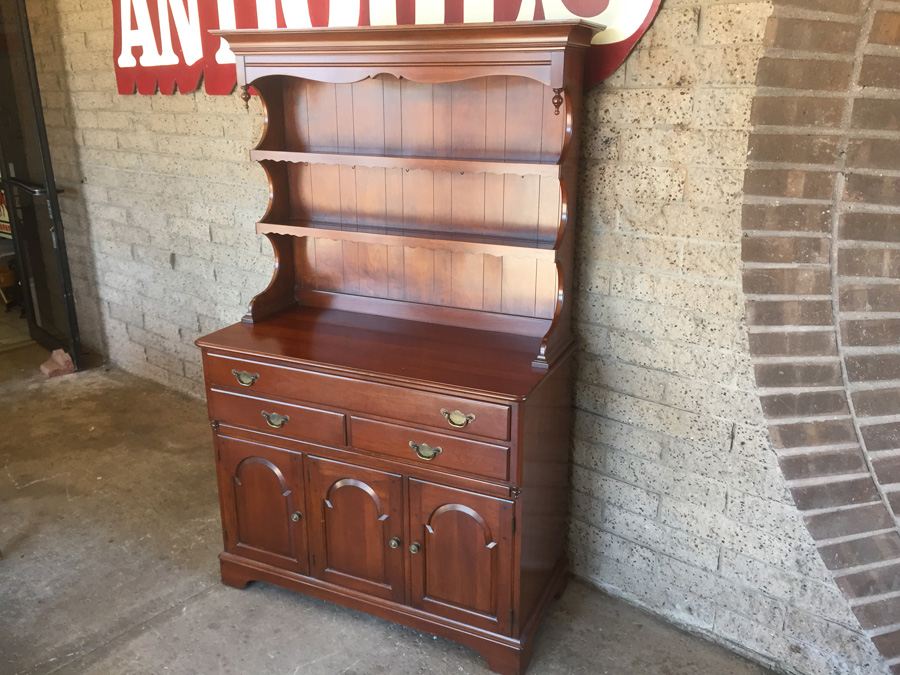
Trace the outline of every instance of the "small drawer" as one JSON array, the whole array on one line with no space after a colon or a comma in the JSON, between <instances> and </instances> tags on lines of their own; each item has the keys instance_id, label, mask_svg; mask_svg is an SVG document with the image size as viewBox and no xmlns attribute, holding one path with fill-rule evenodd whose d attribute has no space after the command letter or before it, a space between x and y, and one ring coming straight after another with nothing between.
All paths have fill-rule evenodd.
<instances>
[{"instance_id":1,"label":"small drawer","mask_svg":"<svg viewBox=\"0 0 900 675\"><path fill-rule=\"evenodd\" d=\"M350 435L352 447L363 450L440 468L454 470L500 480L507 480L509 475L509 448L426 431L418 429L355 417L351 417Z\"/></svg>"},{"instance_id":2,"label":"small drawer","mask_svg":"<svg viewBox=\"0 0 900 675\"><path fill-rule=\"evenodd\" d=\"M251 393L313 402L327 406L439 428L444 428L503 441L510 440L510 406L474 400L331 375L250 359L242 359L210 351L205 357L204 365L209 386L234 388Z\"/></svg>"},{"instance_id":3,"label":"small drawer","mask_svg":"<svg viewBox=\"0 0 900 675\"><path fill-rule=\"evenodd\" d=\"M223 423L241 426L268 433L284 435L302 441L339 447L346 446L345 427L345 414L327 411L294 404L224 391L213 388L208 391L208 404L210 417Z\"/></svg>"}]
</instances>

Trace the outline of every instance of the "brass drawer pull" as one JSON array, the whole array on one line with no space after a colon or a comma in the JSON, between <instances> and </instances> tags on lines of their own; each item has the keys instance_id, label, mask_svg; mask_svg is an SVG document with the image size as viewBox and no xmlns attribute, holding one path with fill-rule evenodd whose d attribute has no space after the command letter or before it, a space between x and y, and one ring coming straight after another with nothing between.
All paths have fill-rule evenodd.
<instances>
[{"instance_id":1,"label":"brass drawer pull","mask_svg":"<svg viewBox=\"0 0 900 675\"><path fill-rule=\"evenodd\" d=\"M401 545L401 539L395 536L389 540L388 544L391 549L399 549Z\"/></svg>"},{"instance_id":2,"label":"brass drawer pull","mask_svg":"<svg viewBox=\"0 0 900 675\"><path fill-rule=\"evenodd\" d=\"M441 408L440 412L451 427L458 428L464 428L476 419L475 415L471 413L467 414L459 410L447 411L449 410Z\"/></svg>"},{"instance_id":3,"label":"brass drawer pull","mask_svg":"<svg viewBox=\"0 0 900 675\"><path fill-rule=\"evenodd\" d=\"M289 420L289 416L276 413L270 413L265 411L261 411L262 416L264 417L268 426L278 429L283 427Z\"/></svg>"},{"instance_id":4,"label":"brass drawer pull","mask_svg":"<svg viewBox=\"0 0 900 675\"><path fill-rule=\"evenodd\" d=\"M231 372L236 379L239 385L246 387L252 386L259 378L259 373L252 373L235 369L233 368Z\"/></svg>"},{"instance_id":5,"label":"brass drawer pull","mask_svg":"<svg viewBox=\"0 0 900 675\"><path fill-rule=\"evenodd\" d=\"M296 511L291 514L290 520L295 523L300 521L302 518L302 514L300 511Z\"/></svg>"},{"instance_id":6,"label":"brass drawer pull","mask_svg":"<svg viewBox=\"0 0 900 675\"><path fill-rule=\"evenodd\" d=\"M421 550L421 546L418 542L414 542L409 546L409 550L411 554L418 554Z\"/></svg>"},{"instance_id":7,"label":"brass drawer pull","mask_svg":"<svg viewBox=\"0 0 900 675\"><path fill-rule=\"evenodd\" d=\"M443 452L442 448L438 446L433 447L424 442L420 444L410 440L409 447L413 449L418 457L426 461L430 461Z\"/></svg>"}]
</instances>

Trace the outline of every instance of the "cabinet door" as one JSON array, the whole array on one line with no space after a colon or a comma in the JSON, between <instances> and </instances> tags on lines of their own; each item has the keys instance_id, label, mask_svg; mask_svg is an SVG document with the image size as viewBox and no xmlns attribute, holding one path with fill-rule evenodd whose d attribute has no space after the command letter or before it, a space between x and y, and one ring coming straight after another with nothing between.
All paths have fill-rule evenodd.
<instances>
[{"instance_id":1,"label":"cabinet door","mask_svg":"<svg viewBox=\"0 0 900 675\"><path fill-rule=\"evenodd\" d=\"M412 604L418 608L456 620L507 635L511 627L511 609L514 503L422 481L409 479L411 588Z\"/></svg>"},{"instance_id":2,"label":"cabinet door","mask_svg":"<svg viewBox=\"0 0 900 675\"><path fill-rule=\"evenodd\" d=\"M226 552L302 573L308 574L308 558L304 514L305 504L303 488L303 458L301 454L243 440L217 437L218 461L217 466Z\"/></svg>"},{"instance_id":3,"label":"cabinet door","mask_svg":"<svg viewBox=\"0 0 900 675\"><path fill-rule=\"evenodd\" d=\"M401 476L325 459L308 457L309 525L312 575L326 581L376 596L401 602L404 598L402 480Z\"/></svg>"}]
</instances>

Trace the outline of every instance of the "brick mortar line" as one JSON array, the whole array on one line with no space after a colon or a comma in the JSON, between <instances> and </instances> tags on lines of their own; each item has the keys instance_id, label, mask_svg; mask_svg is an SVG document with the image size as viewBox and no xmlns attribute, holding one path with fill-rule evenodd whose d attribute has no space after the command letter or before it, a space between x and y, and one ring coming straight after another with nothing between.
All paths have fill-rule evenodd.
<instances>
[{"instance_id":1,"label":"brick mortar line","mask_svg":"<svg viewBox=\"0 0 900 675\"><path fill-rule=\"evenodd\" d=\"M864 572L872 571L897 565L900 565L900 557L884 560L880 560L876 562L849 566L831 571L835 578L841 578Z\"/></svg>"},{"instance_id":2,"label":"brick mortar line","mask_svg":"<svg viewBox=\"0 0 900 675\"><path fill-rule=\"evenodd\" d=\"M870 637L876 637L896 632L900 629L900 622L876 628L870 629L867 632ZM885 662L889 664L896 662L898 658L893 658Z\"/></svg>"},{"instance_id":3,"label":"brick mortar line","mask_svg":"<svg viewBox=\"0 0 900 675\"><path fill-rule=\"evenodd\" d=\"M835 443L817 446L813 446L794 448L777 448L773 450L777 458L789 458L797 456L824 454L830 452L861 449L858 443Z\"/></svg>"},{"instance_id":4,"label":"brick mortar line","mask_svg":"<svg viewBox=\"0 0 900 675\"><path fill-rule=\"evenodd\" d=\"M775 356L754 356L750 358L753 365L789 365L795 363L801 363L804 365L828 365L836 362L841 357L836 354L834 355L817 355L797 356L793 355ZM784 331L774 329L774 333L779 334ZM784 327L778 326L773 326L772 328L779 329ZM766 387L760 387L762 390Z\"/></svg>"},{"instance_id":5,"label":"brick mortar line","mask_svg":"<svg viewBox=\"0 0 900 675\"><path fill-rule=\"evenodd\" d=\"M781 125L757 124L752 126L752 133L773 136L795 136L812 137L841 138L846 132L838 127L811 125ZM869 139L878 140L882 139L893 140L900 138L900 131L860 128L853 128L848 135L854 140L859 139L865 140ZM885 100L894 101L897 93L893 96L877 100Z\"/></svg>"},{"instance_id":6,"label":"brick mortar line","mask_svg":"<svg viewBox=\"0 0 900 675\"><path fill-rule=\"evenodd\" d=\"M843 250L882 250L886 249L892 251L900 248L900 241L883 241L867 239L850 239L844 238L835 242L838 247ZM855 278L844 274L839 276L847 278Z\"/></svg>"},{"instance_id":7,"label":"brick mortar line","mask_svg":"<svg viewBox=\"0 0 900 675\"><path fill-rule=\"evenodd\" d=\"M898 355L897 349L896 345L856 345L852 346L845 346L846 353L851 356L875 356ZM867 381L874 381L876 380L870 379ZM878 321L876 318L872 321Z\"/></svg>"},{"instance_id":8,"label":"brick mortar line","mask_svg":"<svg viewBox=\"0 0 900 675\"><path fill-rule=\"evenodd\" d=\"M748 205L778 206L787 205L799 205L820 206L829 208L833 208L833 203L827 198L816 198L786 197L775 195L765 195L743 194L743 204Z\"/></svg>"},{"instance_id":9,"label":"brick mortar line","mask_svg":"<svg viewBox=\"0 0 900 675\"><path fill-rule=\"evenodd\" d=\"M857 472L855 473L848 473L797 479L785 480L788 487L792 489L798 489L812 487L828 486L839 483L849 483L860 479L871 478L867 472Z\"/></svg>"},{"instance_id":10,"label":"brick mortar line","mask_svg":"<svg viewBox=\"0 0 900 675\"><path fill-rule=\"evenodd\" d=\"M789 262L782 263L776 262L761 262L743 261L743 269L775 269L806 270L831 270L831 262L819 263L811 263Z\"/></svg>"},{"instance_id":11,"label":"brick mortar line","mask_svg":"<svg viewBox=\"0 0 900 675\"><path fill-rule=\"evenodd\" d=\"M747 293L744 297L755 304L797 302L817 302L830 301L830 295L820 294L771 294ZM797 325L793 323L789 325Z\"/></svg>"},{"instance_id":12,"label":"brick mortar line","mask_svg":"<svg viewBox=\"0 0 900 675\"><path fill-rule=\"evenodd\" d=\"M803 424L812 422L829 421L850 420L849 414L843 413L825 413L823 414L815 414L785 417L781 418L772 418L776 420L776 426ZM788 448L776 449L776 453L780 456L780 451L788 450ZM811 446L813 449L821 446Z\"/></svg>"},{"instance_id":13,"label":"brick mortar line","mask_svg":"<svg viewBox=\"0 0 900 675\"><path fill-rule=\"evenodd\" d=\"M896 598L900 598L900 590L896 590L882 593L848 599L851 608L855 609L887 600Z\"/></svg>"},{"instance_id":14,"label":"brick mortar line","mask_svg":"<svg viewBox=\"0 0 900 675\"><path fill-rule=\"evenodd\" d=\"M889 449L885 450L872 451L871 455L872 454L877 461L884 458L900 458L900 449Z\"/></svg>"},{"instance_id":15,"label":"brick mortar line","mask_svg":"<svg viewBox=\"0 0 900 675\"><path fill-rule=\"evenodd\" d=\"M829 332L833 326L819 326L815 325L807 326L800 326L796 325L786 326L756 325L748 325L747 328L749 334L789 333L822 333ZM770 355L760 354L757 358L775 357L775 355Z\"/></svg>"},{"instance_id":16,"label":"brick mortar line","mask_svg":"<svg viewBox=\"0 0 900 675\"><path fill-rule=\"evenodd\" d=\"M880 168L860 167L848 165L815 163L800 163L787 161L777 162L770 162L750 161L747 167L753 170L800 171L808 173L815 173L830 174L842 171L858 176L891 178L900 177L900 169L885 167ZM886 207L892 204L885 204Z\"/></svg>"},{"instance_id":17,"label":"brick mortar line","mask_svg":"<svg viewBox=\"0 0 900 675\"><path fill-rule=\"evenodd\" d=\"M849 311L841 312L840 317L845 321L863 321L868 320L875 321L900 319L900 312L896 311L875 311L867 312L860 310L858 311ZM866 283L870 286L876 285L871 282Z\"/></svg>"},{"instance_id":18,"label":"brick mortar line","mask_svg":"<svg viewBox=\"0 0 900 675\"><path fill-rule=\"evenodd\" d=\"M842 90L814 88L812 89L807 89L796 87L781 87L761 85L760 84L757 95L764 98L773 97L806 98L819 98L842 99L848 98L847 92Z\"/></svg>"},{"instance_id":19,"label":"brick mortar line","mask_svg":"<svg viewBox=\"0 0 900 675\"><path fill-rule=\"evenodd\" d=\"M876 381L872 380L866 380L855 382L850 382L848 390L852 393L863 391L869 391L890 388L900 387L900 379L891 379L887 380L880 380Z\"/></svg>"},{"instance_id":20,"label":"brick mortar line","mask_svg":"<svg viewBox=\"0 0 900 675\"><path fill-rule=\"evenodd\" d=\"M766 50L765 58L796 61L826 61L830 63L851 63L854 55L850 52L833 52L823 51L794 49L769 46Z\"/></svg>"},{"instance_id":21,"label":"brick mortar line","mask_svg":"<svg viewBox=\"0 0 900 675\"><path fill-rule=\"evenodd\" d=\"M796 387L758 387L757 390L761 392L761 397L781 395L794 395L798 394ZM811 385L804 388L801 394L810 393L835 393L844 391L843 386L837 385Z\"/></svg>"},{"instance_id":22,"label":"brick mortar line","mask_svg":"<svg viewBox=\"0 0 900 675\"><path fill-rule=\"evenodd\" d=\"M769 238L782 238L786 239L793 238L820 239L832 239L832 233L819 230L773 229L743 229L744 238L758 238L762 237Z\"/></svg>"},{"instance_id":23,"label":"brick mortar line","mask_svg":"<svg viewBox=\"0 0 900 675\"><path fill-rule=\"evenodd\" d=\"M880 43L871 43L866 46L865 54L868 55L893 57L900 56L900 45L896 45Z\"/></svg>"},{"instance_id":24,"label":"brick mortar line","mask_svg":"<svg viewBox=\"0 0 900 675\"><path fill-rule=\"evenodd\" d=\"M835 545L850 543L872 537L887 534L891 534L896 532L896 528L881 528L864 532L829 538L824 538L815 542L816 548L820 549ZM860 506L870 506L879 502L872 502ZM810 514L805 513L802 515L820 515L814 513Z\"/></svg>"},{"instance_id":25,"label":"brick mortar line","mask_svg":"<svg viewBox=\"0 0 900 675\"><path fill-rule=\"evenodd\" d=\"M776 3L772 15L777 18L800 19L805 19L815 21L823 21L839 23L850 23L855 24L858 14L854 13L830 12L823 10L806 9L798 7L794 7Z\"/></svg>"},{"instance_id":26,"label":"brick mortar line","mask_svg":"<svg viewBox=\"0 0 900 675\"><path fill-rule=\"evenodd\" d=\"M836 506L813 508L801 512L804 517L808 517L839 513L876 505L883 505L882 500L877 500L858 504L848 504ZM870 532L896 532L896 527L889 528L880 528ZM832 543L835 541L827 538L816 542L817 546L822 542Z\"/></svg>"}]
</instances>

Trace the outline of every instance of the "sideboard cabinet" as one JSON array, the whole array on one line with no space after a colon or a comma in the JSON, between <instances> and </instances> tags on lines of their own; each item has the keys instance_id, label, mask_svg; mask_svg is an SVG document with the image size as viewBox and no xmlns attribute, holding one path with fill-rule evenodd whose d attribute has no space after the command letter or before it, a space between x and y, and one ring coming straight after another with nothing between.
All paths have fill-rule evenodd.
<instances>
[{"instance_id":1,"label":"sideboard cabinet","mask_svg":"<svg viewBox=\"0 0 900 675\"><path fill-rule=\"evenodd\" d=\"M220 571L224 582L240 588L255 580L274 583L456 640L482 653L497 673L524 673L541 617L564 586L571 410L571 303L578 124L584 52L597 28L581 22L220 32L237 55L238 78L246 101L252 85L266 110L265 130L251 157L261 163L271 188L268 208L256 227L273 245L276 268L269 286L255 297L244 320L201 339L210 417L214 431L224 542Z\"/></svg>"}]
</instances>

